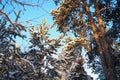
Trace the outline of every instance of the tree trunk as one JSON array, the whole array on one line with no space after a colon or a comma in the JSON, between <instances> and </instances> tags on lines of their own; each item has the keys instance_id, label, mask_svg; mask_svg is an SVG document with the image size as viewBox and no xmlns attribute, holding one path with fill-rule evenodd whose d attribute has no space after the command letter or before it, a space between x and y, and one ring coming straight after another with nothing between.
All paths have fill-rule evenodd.
<instances>
[{"instance_id":1,"label":"tree trunk","mask_svg":"<svg viewBox=\"0 0 120 80\"><path fill-rule=\"evenodd\" d=\"M105 39L103 39L99 42L103 43L101 45L103 48L102 52L103 50L103 55L99 55L102 57L103 57L103 59L101 58L103 69L105 73L105 76L106 80L117 80L115 68L114 62L112 56L112 52L110 48ZM104 62L107 64L102 63Z\"/></svg>"},{"instance_id":2,"label":"tree trunk","mask_svg":"<svg viewBox=\"0 0 120 80\"><path fill-rule=\"evenodd\" d=\"M101 44L102 50L102 54L104 54L99 56L101 56L101 60L103 61L107 64L102 64L104 67L103 66L106 78L106 80L116 80L117 78L116 79L115 69L114 62L113 64L112 52L110 48L110 46L107 42L107 38L106 40L105 35L106 31L105 33L106 30L104 29L106 29L102 18L101 15L101 13L98 7L98 2L97 4L96 0L94 0L94 4L96 11L95 9L97 20L98 20L100 35L99 33L100 38L99 36L99 41ZM102 59L102 57L104 57L103 60Z\"/></svg>"},{"instance_id":3,"label":"tree trunk","mask_svg":"<svg viewBox=\"0 0 120 80\"><path fill-rule=\"evenodd\" d=\"M112 53L107 42L107 41L104 36L105 34L105 27L103 23L103 21L100 15L100 12L98 8L96 0L94 0L94 3L96 11L96 16L98 20L99 28L100 26L99 32L97 32L97 28L95 24L90 11L89 8L88 3L87 5L86 0L84 0L84 6L88 15L88 17L90 21L91 26L93 33L93 37L95 40L98 46L98 49L99 55L101 59L103 70L104 71L106 80L117 80L116 73L115 74L115 69L112 57Z\"/></svg>"}]
</instances>

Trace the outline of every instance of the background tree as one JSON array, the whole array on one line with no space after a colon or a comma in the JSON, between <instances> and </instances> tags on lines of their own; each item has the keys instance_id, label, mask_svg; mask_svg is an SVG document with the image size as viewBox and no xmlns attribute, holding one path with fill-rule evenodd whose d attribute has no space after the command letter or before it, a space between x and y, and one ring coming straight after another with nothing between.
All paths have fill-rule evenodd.
<instances>
[{"instance_id":1,"label":"background tree","mask_svg":"<svg viewBox=\"0 0 120 80\"><path fill-rule=\"evenodd\" d=\"M20 80L27 79L26 76L30 78L29 79L35 79L35 77L30 75L36 74L35 73L34 65L27 59L25 58L27 57L23 55L27 53L25 53L21 52L20 46L16 43L16 37L26 38L25 37L25 35L21 34L22 31L26 31L26 27L19 22L20 14L25 10L25 6L36 7L38 7L38 4L28 3L26 2L28 1L22 2L24 1L10 0L12 1L5 0L1 0L0 3L1 8L0 11L0 79L3 80L11 80L9 79L15 80L13 79L18 80ZM14 19L9 16L12 14L14 14L11 16L15 17L15 20L12 20ZM18 7L14 7L17 5L19 6L19 10ZM9 9L7 8L9 5Z\"/></svg>"},{"instance_id":2,"label":"background tree","mask_svg":"<svg viewBox=\"0 0 120 80\"><path fill-rule=\"evenodd\" d=\"M61 60L61 64L64 74L66 77L66 79L64 80L92 80L92 78L88 75L87 74L83 67L83 65L85 62L83 57L82 56L82 46L85 46L86 49L90 49L88 48L89 42L87 39L83 38L79 38L73 39L70 37L69 37L64 40L66 41L64 41L66 46L63 48L63 52L59 55L59 60Z\"/></svg>"},{"instance_id":3,"label":"background tree","mask_svg":"<svg viewBox=\"0 0 120 80\"><path fill-rule=\"evenodd\" d=\"M78 47L81 47L81 45L86 44L86 48L88 49L87 45L89 45L86 43L90 43L85 39L79 40L78 39L72 40L69 39L71 38L67 38L65 42L69 42L68 44L60 55L59 59L54 58L52 55L52 54L56 54L56 52L60 50L57 49L59 48L63 45L61 45L61 39L65 36L61 34L59 38L51 39L48 36L49 27L45 25L45 20L41 21L43 22L41 26L40 24L36 29L32 26L33 27L29 30L31 34L31 38L30 42L33 44L29 47L31 48L33 48L29 51L31 56L30 56L29 60L34 62L32 63L35 67L37 72L36 74L39 76L35 79L41 79L46 80L44 79L57 80L74 80L72 79L80 80L78 79L87 80L91 80L91 77L87 75L88 74L84 71L83 64L84 62L82 57L78 57L81 56L81 50L78 49ZM80 43L79 41L85 42L83 44L79 45ZM77 48L73 49L71 49L75 47L73 46L78 46ZM66 56L61 56L64 55ZM78 53L80 54L77 54ZM37 57L38 56L40 57Z\"/></svg>"},{"instance_id":4,"label":"background tree","mask_svg":"<svg viewBox=\"0 0 120 80\"><path fill-rule=\"evenodd\" d=\"M37 74L36 79L40 79L45 80L49 79L50 80L57 80L61 78L61 76L57 71L58 65L59 67L58 60L51 55L55 54L53 55L57 54L57 48L61 46L60 41L60 40L63 36L62 35L58 38L50 39L49 36L50 34L48 32L50 28L50 27L46 25L46 22L44 18L42 21L42 24L37 26L36 28L33 26L32 25L30 29L29 29L31 36L30 42L33 44L29 47L31 48L29 52L28 52L30 56L29 55L29 60L33 62L31 63L35 66L36 74Z\"/></svg>"},{"instance_id":5,"label":"background tree","mask_svg":"<svg viewBox=\"0 0 120 80\"><path fill-rule=\"evenodd\" d=\"M19 63L18 59L20 59L20 57L19 53L22 53L19 46L16 42L15 39L17 36L23 38L25 38L25 35L23 35L22 36L21 31L26 31L26 27L21 24L20 24L17 22L20 14L20 12L19 10L17 14L16 12L16 20L14 21L10 19L8 15L11 13L7 12L9 13L4 12L6 7L10 2L5 0L3 0L5 1L1 0L0 5L1 5L0 14L0 79L13 79L13 75L21 79L21 73L20 75L21 71L20 68L16 69L18 65L15 65L18 60Z\"/></svg>"}]
</instances>

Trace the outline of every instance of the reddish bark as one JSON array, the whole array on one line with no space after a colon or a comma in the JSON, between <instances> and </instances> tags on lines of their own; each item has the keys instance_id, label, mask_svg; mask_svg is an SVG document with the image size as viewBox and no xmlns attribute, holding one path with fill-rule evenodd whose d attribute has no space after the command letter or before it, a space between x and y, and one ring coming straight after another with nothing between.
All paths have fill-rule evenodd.
<instances>
[{"instance_id":1,"label":"reddish bark","mask_svg":"<svg viewBox=\"0 0 120 80\"><path fill-rule=\"evenodd\" d=\"M88 15L89 21L90 19L91 28L93 31L93 36L96 41L97 45L98 45L98 49L99 55L101 59L102 64L104 72L105 72L105 76L106 80L117 80L116 74L115 73L115 69L112 57L111 55L112 55L111 51L109 47L110 46L107 42L107 39L104 37L105 33L105 28L102 18L100 14L100 11L97 4L96 0L94 0L94 4L96 11L96 16L98 21L99 29L100 27L99 31L101 32L97 32L97 28L92 17L91 13L89 9L89 7L85 0L84 1L84 6Z\"/></svg>"}]
</instances>

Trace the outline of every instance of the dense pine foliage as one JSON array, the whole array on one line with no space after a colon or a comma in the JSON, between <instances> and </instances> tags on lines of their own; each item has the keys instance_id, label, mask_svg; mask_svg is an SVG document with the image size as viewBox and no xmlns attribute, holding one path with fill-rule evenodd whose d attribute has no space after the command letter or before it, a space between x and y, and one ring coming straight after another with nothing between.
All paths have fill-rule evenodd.
<instances>
[{"instance_id":1,"label":"dense pine foliage","mask_svg":"<svg viewBox=\"0 0 120 80\"><path fill-rule=\"evenodd\" d=\"M88 67L92 69L93 73L98 75L98 79L103 80L120 80L120 23L119 25L120 19L120 0L53 0L58 8L50 12L53 17L54 23L50 25L53 27L47 25L47 22L44 18L41 23L37 23L40 25L30 25L27 29L26 25L21 24L19 21L22 12L25 12L26 7L30 8L35 7L35 8L40 7L39 4L34 4L27 1L23 1L13 0L9 1L5 0L0 0L0 80L93 80L93 78L85 72L84 64L87 64ZM22 38L23 40L27 37L21 32L26 32L30 34L29 43L32 45L28 45L29 49L25 51L22 51L21 48L16 41L16 37ZM50 38L49 30L55 26L57 26L57 31L60 32L60 36L57 38ZM9 16L10 13L14 13L15 20L11 19ZM9 5L13 9L12 11L5 6ZM15 9L16 4L20 6L19 10ZM36 0L36 2L38 1L40 0ZM57 56L57 58L54 57Z\"/></svg>"}]
</instances>

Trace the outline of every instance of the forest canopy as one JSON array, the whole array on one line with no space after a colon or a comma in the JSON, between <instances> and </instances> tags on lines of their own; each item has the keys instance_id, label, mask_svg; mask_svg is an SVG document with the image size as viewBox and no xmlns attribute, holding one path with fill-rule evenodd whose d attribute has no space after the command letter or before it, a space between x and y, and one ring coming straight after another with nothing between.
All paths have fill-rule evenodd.
<instances>
[{"instance_id":1,"label":"forest canopy","mask_svg":"<svg viewBox=\"0 0 120 80\"><path fill-rule=\"evenodd\" d=\"M92 73L98 75L97 79L102 80L120 80L120 23L119 25L120 19L120 0L52 0L53 4L50 6L56 5L57 8L49 12L53 18L53 23L50 25L48 25L46 19L41 19L41 23L34 24L31 19L29 20L25 20L26 24L23 24L19 21L25 12L29 9L36 8L40 8L47 12L40 4L47 4L46 0L35 0L37 1L31 0L0 0L0 80L93 80L94 78L85 70L85 66L89 67L92 71ZM20 47L17 42L17 38L22 38L23 40L27 39L30 44L27 45L27 50L24 51L20 48L25 46L21 45ZM59 37L51 38L50 35L54 35L57 31L59 33ZM57 27L57 29L53 34L49 31ZM37 17L33 19L38 19ZM12 17L10 16L12 13ZM28 34L30 37L28 38Z\"/></svg>"}]
</instances>

